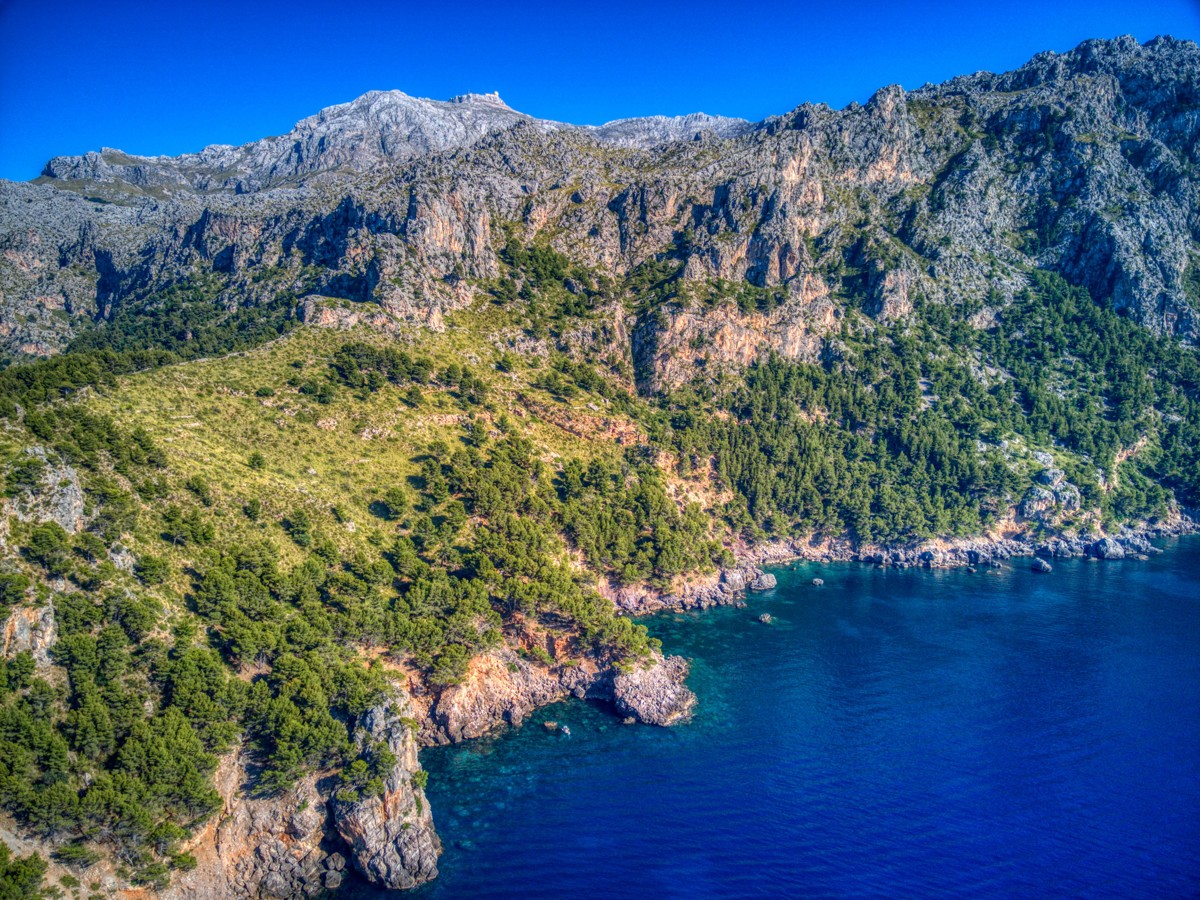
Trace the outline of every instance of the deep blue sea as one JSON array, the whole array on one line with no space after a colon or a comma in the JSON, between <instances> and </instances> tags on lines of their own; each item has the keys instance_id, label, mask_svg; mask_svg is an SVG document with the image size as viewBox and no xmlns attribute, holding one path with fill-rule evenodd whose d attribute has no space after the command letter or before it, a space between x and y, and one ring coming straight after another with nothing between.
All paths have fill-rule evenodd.
<instances>
[{"instance_id":1,"label":"deep blue sea","mask_svg":"<svg viewBox=\"0 0 1200 900\"><path fill-rule=\"evenodd\" d=\"M423 752L435 820L446 847L439 880L412 895L421 900L464 897L1023 896L1200 897L1200 539L1162 543L1167 552L1146 562L1058 562L1052 575L1034 575L1023 560L999 572L884 570L851 563L778 568L779 588L750 598L750 607L646 619L668 652L689 656L699 709L692 723L669 729L624 725L601 706L573 701L540 710L524 727L472 745ZM570 724L570 739L544 730L546 718ZM765 610L776 619L768 626L755 620Z\"/></svg>"}]
</instances>

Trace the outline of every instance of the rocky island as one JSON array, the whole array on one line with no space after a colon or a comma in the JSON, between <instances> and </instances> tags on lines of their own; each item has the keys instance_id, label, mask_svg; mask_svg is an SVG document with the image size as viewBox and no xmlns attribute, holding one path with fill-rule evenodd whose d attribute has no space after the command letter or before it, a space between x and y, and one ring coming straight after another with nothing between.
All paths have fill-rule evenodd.
<instances>
[{"instance_id":1,"label":"rocky island","mask_svg":"<svg viewBox=\"0 0 1200 900\"><path fill-rule=\"evenodd\" d=\"M490 93L433 101L381 90L321 111L281 136L169 158L104 150L50 160L32 183L0 182L0 466L5 490L0 522L0 830L10 851L56 884L95 883L115 895L300 897L338 889L351 872L382 888L409 889L436 877L441 847L417 752L521 724L541 706L569 697L599 701L623 719L664 727L685 722L695 706L687 672L631 615L735 603L777 584L761 567L797 559L856 560L891 566L987 566L1017 557L1117 559L1154 553L1148 538L1192 530L1200 495L1200 180L1200 47L1167 37L1092 41L1002 74L978 73L908 92L894 85L840 111L811 103L756 123L700 114L577 126L524 116Z\"/></svg>"}]
</instances>

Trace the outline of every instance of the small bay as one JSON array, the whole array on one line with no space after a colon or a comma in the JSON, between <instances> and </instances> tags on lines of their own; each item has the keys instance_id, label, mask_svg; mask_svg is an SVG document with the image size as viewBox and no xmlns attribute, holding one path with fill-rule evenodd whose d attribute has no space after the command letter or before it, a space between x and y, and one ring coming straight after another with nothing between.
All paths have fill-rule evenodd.
<instances>
[{"instance_id":1,"label":"small bay","mask_svg":"<svg viewBox=\"0 0 1200 900\"><path fill-rule=\"evenodd\" d=\"M749 598L749 607L647 618L667 652L689 656L699 707L692 723L671 729L624 725L604 708L573 700L540 710L524 726L469 745L423 751L435 821L446 848L438 881L415 892L415 897L850 896L1196 896L1200 891L1200 538L1164 542L1165 553L1144 562L1057 561L1052 575L1034 575L1025 559L997 571L883 570L856 564L802 564L776 569L778 589ZM567 723L572 737L546 731L543 720Z\"/></svg>"}]
</instances>

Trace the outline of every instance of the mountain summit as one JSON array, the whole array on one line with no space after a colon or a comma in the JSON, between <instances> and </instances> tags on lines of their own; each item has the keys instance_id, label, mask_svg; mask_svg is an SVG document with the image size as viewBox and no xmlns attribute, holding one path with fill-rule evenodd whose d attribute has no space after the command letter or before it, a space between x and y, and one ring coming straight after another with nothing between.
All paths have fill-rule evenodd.
<instances>
[{"instance_id":1,"label":"mountain summit","mask_svg":"<svg viewBox=\"0 0 1200 900\"><path fill-rule=\"evenodd\" d=\"M167 194L181 190L250 192L277 185L297 184L315 176L365 172L429 153L470 146L488 135L525 122L545 133L568 128L585 131L601 141L625 147L647 147L709 132L719 136L736 134L750 126L742 120L697 113L678 117L657 116L617 120L600 126L575 126L536 118L513 110L495 93L469 93L444 101L416 98L398 90L369 92L351 102L330 106L299 122L290 132L240 146L212 145L199 152L176 157L132 155L108 148L81 156L54 157L43 170L43 177L64 181L122 182L141 188L152 188Z\"/></svg>"},{"instance_id":2,"label":"mountain summit","mask_svg":"<svg viewBox=\"0 0 1200 900\"><path fill-rule=\"evenodd\" d=\"M219 277L224 308L251 307L283 292L374 303L387 317L433 321L471 298L468 281L495 277L507 241L542 242L616 278L654 261L676 265L679 284L700 286L718 281L780 291L789 320L769 334L740 338L736 358L746 362L769 348L801 354L814 333L831 328L847 302L885 320L905 316L918 303L969 305L984 323L1026 284L1032 269L1051 270L1150 328L1192 341L1200 337L1200 178L1200 51L1194 43L1165 37L1143 44L1126 37L1086 42L1066 54L1044 53L1009 74L978 73L908 92L894 85L840 111L809 103L757 124L701 114L626 119L592 127L541 120L510 109L496 94L467 94L448 101L420 100L398 91L373 92L300 121L289 133L236 147L218 145L180 157L137 157L113 150L51 160L37 184L0 183L0 337L10 354L44 355L165 287L203 271ZM659 348L647 385L689 377L697 353L674 347L669 330L645 345ZM804 320L810 339L794 336Z\"/></svg>"}]
</instances>

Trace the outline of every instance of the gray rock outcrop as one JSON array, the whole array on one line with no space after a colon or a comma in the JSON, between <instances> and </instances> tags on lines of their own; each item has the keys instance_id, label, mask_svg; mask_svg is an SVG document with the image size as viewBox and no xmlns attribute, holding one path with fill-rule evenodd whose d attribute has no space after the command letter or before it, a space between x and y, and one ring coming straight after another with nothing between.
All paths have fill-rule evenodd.
<instances>
[{"instance_id":1,"label":"gray rock outcrop","mask_svg":"<svg viewBox=\"0 0 1200 900\"><path fill-rule=\"evenodd\" d=\"M1126 554L1125 549L1118 540L1111 538L1104 538L1095 542L1090 548L1090 554L1098 559L1109 560L1116 560L1123 559Z\"/></svg>"},{"instance_id":2,"label":"gray rock outcrop","mask_svg":"<svg viewBox=\"0 0 1200 900\"><path fill-rule=\"evenodd\" d=\"M753 591L764 591L774 589L777 585L777 579L775 575L765 572L758 575L748 586L748 590Z\"/></svg>"},{"instance_id":3,"label":"gray rock outcrop","mask_svg":"<svg viewBox=\"0 0 1200 900\"><path fill-rule=\"evenodd\" d=\"M55 522L69 534L76 534L84 527L86 519L85 497L78 473L71 465L54 460L43 447L27 448L27 455L38 461L43 468L36 485L19 493L11 500L5 502L5 508L11 510L19 520L27 522Z\"/></svg>"},{"instance_id":4,"label":"gray rock outcrop","mask_svg":"<svg viewBox=\"0 0 1200 900\"><path fill-rule=\"evenodd\" d=\"M631 671L619 674L613 679L613 701L620 716L632 716L645 723L662 726L669 726L687 718L691 714L696 702L695 694L684 684L689 670L687 661L681 657L672 656L654 660L650 665L637 666Z\"/></svg>"},{"instance_id":5,"label":"gray rock outcrop","mask_svg":"<svg viewBox=\"0 0 1200 900\"><path fill-rule=\"evenodd\" d=\"M247 748L225 756L213 779L225 807L183 846L198 860L195 870L177 873L163 896L170 898L294 898L319 896L342 885L349 862L370 882L384 888L408 889L436 877L441 844L433 827L431 810L423 792L413 719L404 719L413 712L406 694L397 687L391 700L365 713L360 722L362 739L385 742L397 760L379 795L348 802L334 799L338 779L311 774L301 779L293 789L266 797L255 792L254 758Z\"/></svg>"},{"instance_id":6,"label":"gray rock outcrop","mask_svg":"<svg viewBox=\"0 0 1200 900\"><path fill-rule=\"evenodd\" d=\"M406 695L397 693L396 699L369 710L359 722L364 740L384 743L396 758L395 766L385 780L382 793L349 802L333 799L333 821L338 833L350 848L355 868L371 883L390 889L409 889L437 877L437 860L442 851L441 843L434 829L431 811L418 775L422 771L417 756L416 723Z\"/></svg>"}]
</instances>

